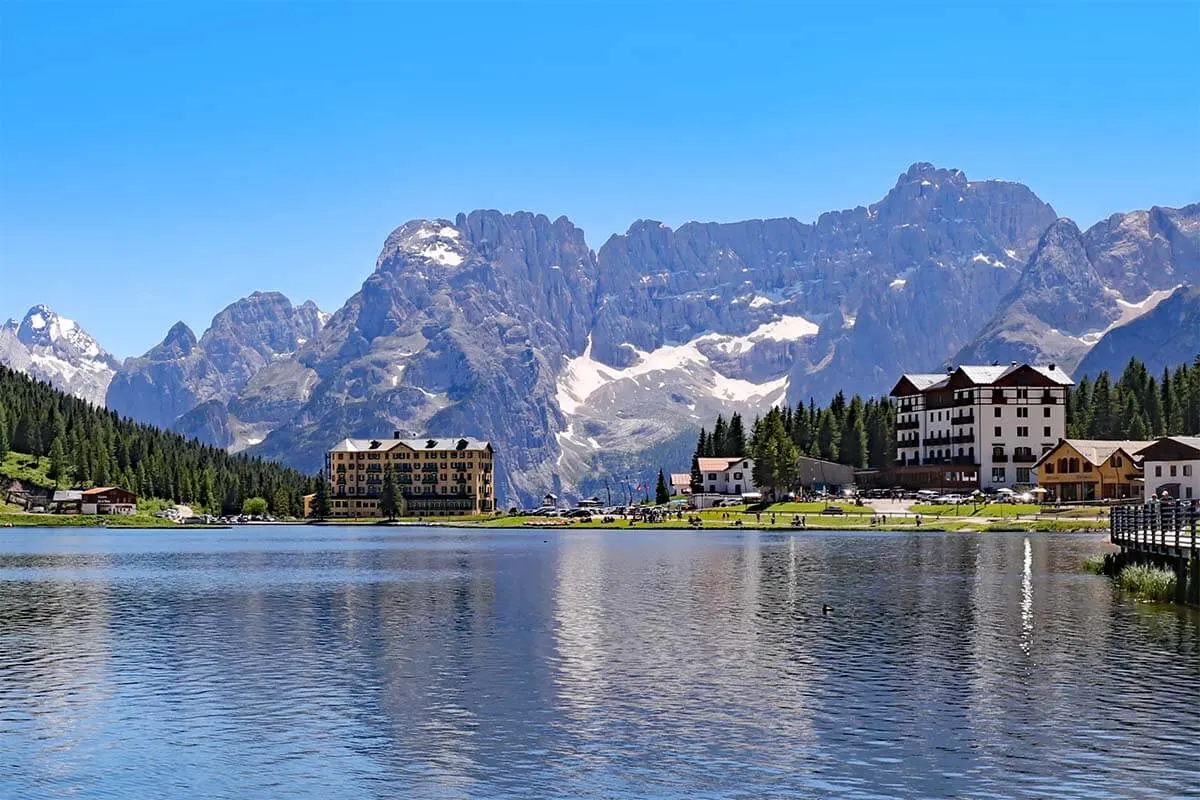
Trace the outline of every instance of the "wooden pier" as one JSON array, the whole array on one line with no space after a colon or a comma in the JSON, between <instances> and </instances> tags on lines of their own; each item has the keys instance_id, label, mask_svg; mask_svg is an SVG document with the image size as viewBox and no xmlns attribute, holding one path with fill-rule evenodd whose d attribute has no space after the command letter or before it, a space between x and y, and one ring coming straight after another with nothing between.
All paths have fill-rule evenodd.
<instances>
[{"instance_id":1,"label":"wooden pier","mask_svg":"<svg viewBox=\"0 0 1200 800\"><path fill-rule=\"evenodd\" d=\"M1200 503L1193 501L1155 501L1147 504L1114 507L1110 513L1110 541L1121 550L1110 559L1109 570L1114 574L1128 564L1145 563L1172 570L1176 576L1176 602L1200 604Z\"/></svg>"}]
</instances>

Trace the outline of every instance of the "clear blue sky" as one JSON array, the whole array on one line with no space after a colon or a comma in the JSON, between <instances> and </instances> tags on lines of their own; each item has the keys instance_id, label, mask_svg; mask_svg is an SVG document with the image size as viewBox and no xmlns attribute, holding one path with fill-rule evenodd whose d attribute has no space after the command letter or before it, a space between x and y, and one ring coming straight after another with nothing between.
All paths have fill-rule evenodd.
<instances>
[{"instance_id":1,"label":"clear blue sky","mask_svg":"<svg viewBox=\"0 0 1200 800\"><path fill-rule=\"evenodd\" d=\"M679 222L791 215L807 221L826 210L874 202L914 160L961 168L972 178L1016 178L1084 227L1117 210L1200 201L1200 4L919 5L830 3L826 5L430 5L305 3L82 5L0 4L0 319L43 301L78 320L119 357L146 351L180 318L200 332L219 308L256 289L276 289L335 311L370 272L384 236L403 221L483 207L569 215L595 247L639 217Z\"/></svg>"}]
</instances>

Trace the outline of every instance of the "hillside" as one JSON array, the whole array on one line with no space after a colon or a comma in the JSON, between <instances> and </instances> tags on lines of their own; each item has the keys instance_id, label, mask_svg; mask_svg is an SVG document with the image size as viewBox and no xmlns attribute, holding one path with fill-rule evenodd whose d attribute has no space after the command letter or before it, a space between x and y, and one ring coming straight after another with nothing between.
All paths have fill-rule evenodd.
<instances>
[{"instance_id":1,"label":"hillside","mask_svg":"<svg viewBox=\"0 0 1200 800\"><path fill-rule=\"evenodd\" d=\"M270 499L277 512L299 508L302 495L312 490L313 479L297 471L262 459L238 455L102 410L15 370L0 365L0 474L45 486L119 485L135 491L140 497L169 500L212 511L229 513L239 511L245 498L260 496Z\"/></svg>"}]
</instances>

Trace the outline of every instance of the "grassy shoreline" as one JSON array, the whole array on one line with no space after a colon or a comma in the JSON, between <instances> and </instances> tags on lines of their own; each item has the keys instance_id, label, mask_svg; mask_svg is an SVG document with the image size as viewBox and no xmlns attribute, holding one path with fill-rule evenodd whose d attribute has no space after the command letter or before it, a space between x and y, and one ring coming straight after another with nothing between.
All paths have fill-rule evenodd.
<instances>
[{"instance_id":1,"label":"grassy shoreline","mask_svg":"<svg viewBox=\"0 0 1200 800\"><path fill-rule=\"evenodd\" d=\"M0 529L51 528L93 528L116 529L209 529L229 528L229 526L199 524L182 525L172 521L147 515L122 516L118 515L81 515L17 513L0 513Z\"/></svg>"}]
</instances>

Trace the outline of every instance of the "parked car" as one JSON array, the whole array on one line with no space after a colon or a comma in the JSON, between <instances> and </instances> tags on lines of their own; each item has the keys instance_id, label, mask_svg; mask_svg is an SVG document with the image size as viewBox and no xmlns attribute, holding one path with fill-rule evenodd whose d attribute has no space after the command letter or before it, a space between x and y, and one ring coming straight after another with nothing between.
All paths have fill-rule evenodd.
<instances>
[{"instance_id":1,"label":"parked car","mask_svg":"<svg viewBox=\"0 0 1200 800\"><path fill-rule=\"evenodd\" d=\"M828 506L820 512L821 514L832 515L844 515L845 511L841 507L835 506Z\"/></svg>"}]
</instances>

